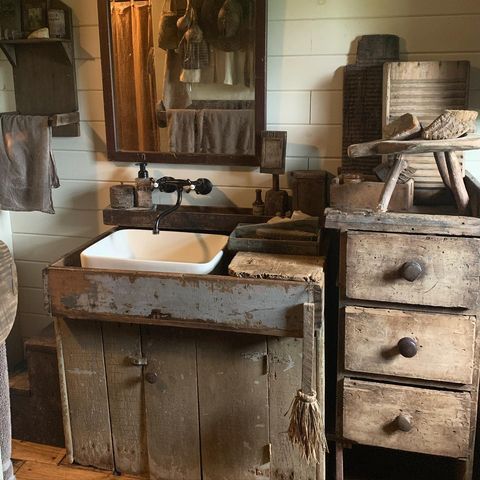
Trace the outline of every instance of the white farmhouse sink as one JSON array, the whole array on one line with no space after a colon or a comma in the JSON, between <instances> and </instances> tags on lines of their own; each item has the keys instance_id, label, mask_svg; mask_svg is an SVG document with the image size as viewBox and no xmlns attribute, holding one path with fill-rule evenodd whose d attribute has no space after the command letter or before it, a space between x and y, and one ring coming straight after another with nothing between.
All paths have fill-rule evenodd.
<instances>
[{"instance_id":1,"label":"white farmhouse sink","mask_svg":"<svg viewBox=\"0 0 480 480\"><path fill-rule=\"evenodd\" d=\"M216 266L222 257L224 248L228 241L228 237L223 235L191 233L187 232L162 231L157 235L153 235L151 230L126 229L117 231L102 239L81 252L81 267L95 268L182 273L201 274L210 273Z\"/></svg>"}]
</instances>

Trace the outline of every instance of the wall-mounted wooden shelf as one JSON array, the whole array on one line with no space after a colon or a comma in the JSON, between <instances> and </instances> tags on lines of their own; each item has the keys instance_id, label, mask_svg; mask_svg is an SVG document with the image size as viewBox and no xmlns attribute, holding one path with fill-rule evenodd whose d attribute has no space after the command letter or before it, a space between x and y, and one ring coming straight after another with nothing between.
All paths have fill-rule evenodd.
<instances>
[{"instance_id":1,"label":"wall-mounted wooden shelf","mask_svg":"<svg viewBox=\"0 0 480 480\"><path fill-rule=\"evenodd\" d=\"M63 38L46 38L44 39L27 39L5 40L0 40L0 48L3 52L12 66L13 67L17 66L16 50L18 47L29 46L48 45L50 48L53 44L62 47L69 61L73 64L73 43L71 39Z\"/></svg>"},{"instance_id":2,"label":"wall-mounted wooden shelf","mask_svg":"<svg viewBox=\"0 0 480 480\"><path fill-rule=\"evenodd\" d=\"M41 38L6 40L0 40L0 48L3 52L12 66L15 92L16 109L19 114L28 115L42 115L49 116L52 128L53 136L66 137L80 136L80 131L74 53L72 9L59 0L51 0L50 4L51 8L60 8L65 11L66 33L66 38Z\"/></svg>"},{"instance_id":3,"label":"wall-mounted wooden shelf","mask_svg":"<svg viewBox=\"0 0 480 480\"><path fill-rule=\"evenodd\" d=\"M247 223L251 224L267 222L271 217L265 216L254 216L251 209L243 208L186 206L182 206L177 210L163 220L160 226L161 230L174 230L231 233L238 224L243 223ZM163 209L168 207L160 204L157 208L147 209L136 208L130 209L113 209L109 207L103 210L103 220L105 225L114 225L126 227L143 228L152 228L157 216Z\"/></svg>"}]
</instances>

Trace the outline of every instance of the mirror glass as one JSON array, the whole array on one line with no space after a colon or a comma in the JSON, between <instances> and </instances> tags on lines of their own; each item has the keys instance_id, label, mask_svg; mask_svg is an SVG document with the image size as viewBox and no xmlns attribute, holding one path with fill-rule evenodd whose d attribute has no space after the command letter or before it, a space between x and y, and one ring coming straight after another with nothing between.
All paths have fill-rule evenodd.
<instances>
[{"instance_id":1,"label":"mirror glass","mask_svg":"<svg viewBox=\"0 0 480 480\"><path fill-rule=\"evenodd\" d=\"M256 0L137 0L119 1L111 0L109 4L109 25L110 79L115 150L134 152L157 152L171 155L228 156L255 156L256 131L265 127L256 124L256 92L259 86L256 80Z\"/></svg>"}]
</instances>

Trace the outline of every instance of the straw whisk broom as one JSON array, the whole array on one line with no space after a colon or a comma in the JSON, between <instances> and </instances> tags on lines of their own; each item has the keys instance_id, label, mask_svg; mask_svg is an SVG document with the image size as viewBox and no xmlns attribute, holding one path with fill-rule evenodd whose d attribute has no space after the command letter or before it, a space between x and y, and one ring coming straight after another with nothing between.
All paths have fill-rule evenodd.
<instances>
[{"instance_id":1,"label":"straw whisk broom","mask_svg":"<svg viewBox=\"0 0 480 480\"><path fill-rule=\"evenodd\" d=\"M328 451L323 418L323 413L318 402L317 393L315 389L314 382L315 340L315 303L304 303L303 330L302 384L295 397L289 410L290 414L290 422L288 430L288 435L292 443L299 446L302 451L302 457L306 459L308 463L320 463L319 453Z\"/></svg>"}]
</instances>

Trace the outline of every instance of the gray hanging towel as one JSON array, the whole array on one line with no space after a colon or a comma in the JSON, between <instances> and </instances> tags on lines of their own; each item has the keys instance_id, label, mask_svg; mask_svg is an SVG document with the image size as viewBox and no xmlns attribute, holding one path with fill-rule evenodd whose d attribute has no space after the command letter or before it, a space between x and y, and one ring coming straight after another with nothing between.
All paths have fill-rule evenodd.
<instances>
[{"instance_id":1,"label":"gray hanging towel","mask_svg":"<svg viewBox=\"0 0 480 480\"><path fill-rule=\"evenodd\" d=\"M51 187L56 188L60 186L51 149L51 129L46 116L37 116L21 115L13 113L0 114L0 209L14 211L39 211L47 213L54 213L51 192Z\"/></svg>"},{"instance_id":2,"label":"gray hanging towel","mask_svg":"<svg viewBox=\"0 0 480 480\"><path fill-rule=\"evenodd\" d=\"M214 154L239 155L254 155L255 127L255 113L254 109L242 110L203 109L203 124L201 144L203 153Z\"/></svg>"},{"instance_id":3,"label":"gray hanging towel","mask_svg":"<svg viewBox=\"0 0 480 480\"><path fill-rule=\"evenodd\" d=\"M169 144L169 148L171 153L196 153L198 135L197 134L197 110L191 109L171 109L167 111L167 117Z\"/></svg>"}]
</instances>

